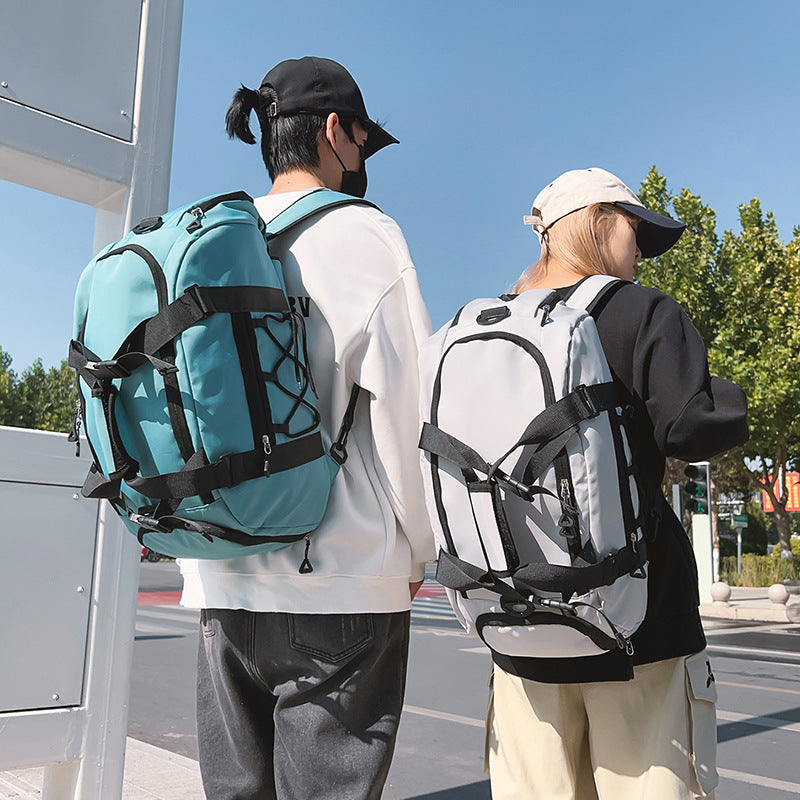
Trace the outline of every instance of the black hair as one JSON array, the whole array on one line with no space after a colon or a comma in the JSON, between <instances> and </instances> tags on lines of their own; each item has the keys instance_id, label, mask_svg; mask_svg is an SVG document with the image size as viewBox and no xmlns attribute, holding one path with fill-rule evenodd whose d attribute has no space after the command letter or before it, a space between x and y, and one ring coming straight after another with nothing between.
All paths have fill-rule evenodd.
<instances>
[{"instance_id":1,"label":"black hair","mask_svg":"<svg viewBox=\"0 0 800 800\"><path fill-rule=\"evenodd\" d=\"M270 105L278 99L273 87L263 86L257 92L242 85L235 95L226 115L226 130L230 138L237 138L246 143L255 145L256 141L250 127L250 114L255 111L261 131L261 154L272 182L278 175L291 170L319 166L318 140L325 133L327 114L300 113L292 116L269 116ZM355 119L340 116L340 123L352 141L353 137L352 126Z\"/></svg>"}]
</instances>

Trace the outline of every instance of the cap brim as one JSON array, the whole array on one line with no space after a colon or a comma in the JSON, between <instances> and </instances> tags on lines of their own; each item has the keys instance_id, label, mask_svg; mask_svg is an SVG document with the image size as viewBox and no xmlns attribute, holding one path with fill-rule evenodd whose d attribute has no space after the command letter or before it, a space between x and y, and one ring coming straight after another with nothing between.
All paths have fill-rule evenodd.
<instances>
[{"instance_id":1,"label":"cap brim","mask_svg":"<svg viewBox=\"0 0 800 800\"><path fill-rule=\"evenodd\" d=\"M364 157L368 158L372 155L390 144L399 144L399 141L376 123L371 120L367 120L368 124L368 135L364 147Z\"/></svg>"},{"instance_id":2,"label":"cap brim","mask_svg":"<svg viewBox=\"0 0 800 800\"><path fill-rule=\"evenodd\" d=\"M680 238L686 227L683 222L667 216L659 214L642 206L626 203L618 202L614 204L641 220L637 232L636 241L641 252L642 258L651 258L661 255L671 248Z\"/></svg>"}]
</instances>

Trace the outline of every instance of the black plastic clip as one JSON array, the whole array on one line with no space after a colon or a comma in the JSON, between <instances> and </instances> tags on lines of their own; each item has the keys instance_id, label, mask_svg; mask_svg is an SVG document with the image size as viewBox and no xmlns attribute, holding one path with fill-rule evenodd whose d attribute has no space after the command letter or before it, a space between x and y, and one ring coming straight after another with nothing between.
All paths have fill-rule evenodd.
<instances>
[{"instance_id":1,"label":"black plastic clip","mask_svg":"<svg viewBox=\"0 0 800 800\"><path fill-rule=\"evenodd\" d=\"M495 324L509 317L511 313L510 309L506 306L492 308L483 310L476 319L476 322L480 325L490 325Z\"/></svg>"},{"instance_id":2,"label":"black plastic clip","mask_svg":"<svg viewBox=\"0 0 800 800\"><path fill-rule=\"evenodd\" d=\"M149 532L171 533L172 530L162 525L157 519L134 513L129 514L130 521Z\"/></svg>"},{"instance_id":3,"label":"black plastic clip","mask_svg":"<svg viewBox=\"0 0 800 800\"><path fill-rule=\"evenodd\" d=\"M163 218L159 216L157 217L151 217L141 220L131 231L136 234L141 234L155 230L159 228L163 225Z\"/></svg>"}]
</instances>

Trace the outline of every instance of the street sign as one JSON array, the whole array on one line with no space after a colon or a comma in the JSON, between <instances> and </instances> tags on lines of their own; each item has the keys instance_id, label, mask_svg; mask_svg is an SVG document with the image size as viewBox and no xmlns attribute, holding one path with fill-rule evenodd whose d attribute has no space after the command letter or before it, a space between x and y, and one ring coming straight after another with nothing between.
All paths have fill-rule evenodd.
<instances>
[{"instance_id":1,"label":"street sign","mask_svg":"<svg viewBox=\"0 0 800 800\"><path fill-rule=\"evenodd\" d=\"M737 527L740 526L747 527L748 523L748 514L733 514L733 525Z\"/></svg>"}]
</instances>

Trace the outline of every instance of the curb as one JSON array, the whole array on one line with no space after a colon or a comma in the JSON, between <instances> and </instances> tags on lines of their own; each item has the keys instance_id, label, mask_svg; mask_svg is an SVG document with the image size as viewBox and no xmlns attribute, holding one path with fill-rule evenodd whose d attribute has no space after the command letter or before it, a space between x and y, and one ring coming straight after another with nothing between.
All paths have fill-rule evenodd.
<instances>
[{"instance_id":1,"label":"curb","mask_svg":"<svg viewBox=\"0 0 800 800\"><path fill-rule=\"evenodd\" d=\"M718 602L699 605L701 618L732 619L730 620L765 622L776 622L790 625L793 621L787 613L787 606L780 604L773 604L774 607L750 607L742 605Z\"/></svg>"}]
</instances>

